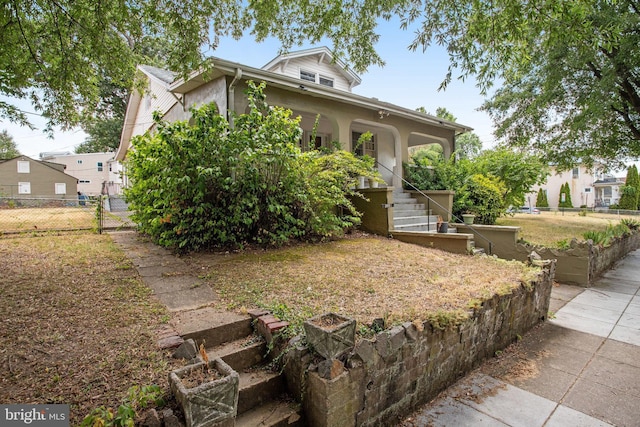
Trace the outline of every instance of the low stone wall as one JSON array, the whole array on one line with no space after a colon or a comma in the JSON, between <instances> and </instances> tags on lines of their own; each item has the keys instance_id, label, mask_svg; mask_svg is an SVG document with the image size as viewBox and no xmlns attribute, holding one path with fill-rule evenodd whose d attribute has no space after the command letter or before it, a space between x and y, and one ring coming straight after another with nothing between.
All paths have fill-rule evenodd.
<instances>
[{"instance_id":1,"label":"low stone wall","mask_svg":"<svg viewBox=\"0 0 640 427\"><path fill-rule=\"evenodd\" d=\"M628 236L616 239L607 247L594 246L590 241L584 242L572 241L569 249L557 249L534 246L520 243L516 244L512 253L505 258L525 261L533 250L540 255L542 259L557 259L556 280L563 283L572 284L586 287L590 287L601 274L613 267L615 263L632 251L640 248L640 233L636 232Z\"/></svg>"},{"instance_id":2,"label":"low stone wall","mask_svg":"<svg viewBox=\"0 0 640 427\"><path fill-rule=\"evenodd\" d=\"M516 339L547 316L556 262L548 261L535 282L522 285L507 295L496 295L473 310L468 318L455 326L443 327L432 322L406 323L381 332L373 339L362 340L341 360L318 360L302 345L293 343L285 357L285 372L290 390L302 399L308 425L324 427L395 425L399 419L435 397L442 390Z\"/></svg>"}]
</instances>

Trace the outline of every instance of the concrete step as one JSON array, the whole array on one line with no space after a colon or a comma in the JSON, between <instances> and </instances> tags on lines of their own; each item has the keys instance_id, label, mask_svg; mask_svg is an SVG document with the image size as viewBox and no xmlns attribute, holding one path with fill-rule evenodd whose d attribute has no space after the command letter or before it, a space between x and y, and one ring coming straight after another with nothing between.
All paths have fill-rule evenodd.
<instances>
[{"instance_id":1,"label":"concrete step","mask_svg":"<svg viewBox=\"0 0 640 427\"><path fill-rule=\"evenodd\" d=\"M242 414L254 408L262 405L285 393L286 389L283 375L261 367L256 367L239 373L240 379L239 384L238 415Z\"/></svg>"},{"instance_id":2,"label":"concrete step","mask_svg":"<svg viewBox=\"0 0 640 427\"><path fill-rule=\"evenodd\" d=\"M301 427L305 426L301 405L290 400L277 399L268 402L263 405L252 409L240 415L236 419L236 427L255 427L259 426L270 427Z\"/></svg>"},{"instance_id":3,"label":"concrete step","mask_svg":"<svg viewBox=\"0 0 640 427\"><path fill-rule=\"evenodd\" d=\"M429 223L425 222L423 223L418 223L403 225L394 225L394 230L399 231L424 231L437 232L437 222L431 222Z\"/></svg>"},{"instance_id":4,"label":"concrete step","mask_svg":"<svg viewBox=\"0 0 640 427\"><path fill-rule=\"evenodd\" d=\"M198 346L204 342L205 348L212 348L225 343L241 339L253 334L253 329L250 316L226 312L217 312L209 306L201 309L184 312L179 313L176 317L174 326L179 333L185 340L190 338L194 340Z\"/></svg>"},{"instance_id":5,"label":"concrete step","mask_svg":"<svg viewBox=\"0 0 640 427\"><path fill-rule=\"evenodd\" d=\"M407 199L411 199L412 197L410 193L394 191L392 194L394 198L394 200Z\"/></svg>"},{"instance_id":6,"label":"concrete step","mask_svg":"<svg viewBox=\"0 0 640 427\"><path fill-rule=\"evenodd\" d=\"M264 338L256 334L253 334L242 339L222 344L212 348L208 348L207 352L210 359L217 356L223 359L230 367L236 371L241 371L252 366L262 363L267 352L267 345Z\"/></svg>"},{"instance_id":7,"label":"concrete step","mask_svg":"<svg viewBox=\"0 0 640 427\"><path fill-rule=\"evenodd\" d=\"M419 203L415 203L411 204L401 203L399 204L394 202L394 213L397 211L401 212L404 211L416 211L414 210L422 211L426 211L426 207L425 204Z\"/></svg>"},{"instance_id":8,"label":"concrete step","mask_svg":"<svg viewBox=\"0 0 640 427\"><path fill-rule=\"evenodd\" d=\"M424 223L437 223L438 219L437 216L417 215L415 216L408 216L394 217L393 222L394 226L403 225L417 224Z\"/></svg>"}]
</instances>

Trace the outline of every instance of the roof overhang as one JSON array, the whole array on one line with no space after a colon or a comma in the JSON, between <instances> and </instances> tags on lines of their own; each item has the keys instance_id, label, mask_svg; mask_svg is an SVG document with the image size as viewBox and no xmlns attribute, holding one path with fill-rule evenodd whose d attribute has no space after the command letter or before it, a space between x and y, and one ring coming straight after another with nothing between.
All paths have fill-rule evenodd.
<instances>
[{"instance_id":1,"label":"roof overhang","mask_svg":"<svg viewBox=\"0 0 640 427\"><path fill-rule=\"evenodd\" d=\"M238 69L242 69L242 80L266 81L267 85L310 96L324 99L342 102L389 115L394 115L415 121L453 130L457 134L473 131L473 128L393 104L355 94L287 76L229 61L218 58L211 58L203 69L190 74L187 79L179 79L169 86L169 90L175 94L184 94L196 89L211 80L223 76L235 76Z\"/></svg>"}]
</instances>

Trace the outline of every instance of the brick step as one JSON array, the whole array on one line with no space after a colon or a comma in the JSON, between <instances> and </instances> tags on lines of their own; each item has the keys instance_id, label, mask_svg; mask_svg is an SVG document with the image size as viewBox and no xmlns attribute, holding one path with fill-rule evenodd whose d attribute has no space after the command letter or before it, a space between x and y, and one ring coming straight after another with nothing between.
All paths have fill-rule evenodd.
<instances>
[{"instance_id":1,"label":"brick step","mask_svg":"<svg viewBox=\"0 0 640 427\"><path fill-rule=\"evenodd\" d=\"M217 356L223 359L230 367L236 371L242 371L249 367L262 363L267 352L267 344L263 337L254 333L249 336L211 348L207 348L207 352L210 359Z\"/></svg>"},{"instance_id":2,"label":"brick step","mask_svg":"<svg viewBox=\"0 0 640 427\"><path fill-rule=\"evenodd\" d=\"M259 406L283 394L286 390L284 378L280 373L275 373L260 367L256 367L244 372L240 372L238 407L237 412L239 415L244 413L255 407Z\"/></svg>"},{"instance_id":3,"label":"brick step","mask_svg":"<svg viewBox=\"0 0 640 427\"><path fill-rule=\"evenodd\" d=\"M305 426L304 420L302 414L302 409L300 404L289 400L276 399L267 402L240 415L236 419L236 427L301 427Z\"/></svg>"}]
</instances>

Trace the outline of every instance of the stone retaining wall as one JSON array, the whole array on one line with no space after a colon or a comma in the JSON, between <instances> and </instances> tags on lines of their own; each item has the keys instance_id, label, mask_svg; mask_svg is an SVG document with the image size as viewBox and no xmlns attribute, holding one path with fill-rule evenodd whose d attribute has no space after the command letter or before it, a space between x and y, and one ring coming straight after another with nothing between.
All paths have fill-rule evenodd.
<instances>
[{"instance_id":1,"label":"stone retaining wall","mask_svg":"<svg viewBox=\"0 0 640 427\"><path fill-rule=\"evenodd\" d=\"M507 259L526 260L531 252L535 251L544 259L557 259L556 280L563 283L573 284L586 287L590 287L599 276L614 266L615 263L632 251L640 248L640 233L635 232L629 236L615 239L611 242L610 246L604 247L593 245L591 241L584 242L572 241L569 249L557 249L541 247L517 243L513 252Z\"/></svg>"},{"instance_id":2,"label":"stone retaining wall","mask_svg":"<svg viewBox=\"0 0 640 427\"><path fill-rule=\"evenodd\" d=\"M516 339L547 316L556 262L548 261L535 282L521 286L506 295L496 295L473 310L469 317L456 325L442 328L432 322L406 323L381 332L375 338L362 340L341 360L320 360L299 343L293 343L285 357L285 373L290 390L303 401L306 420L310 426L332 427L351 426L378 426L395 425L397 421L433 398L442 390Z\"/></svg>"}]
</instances>

